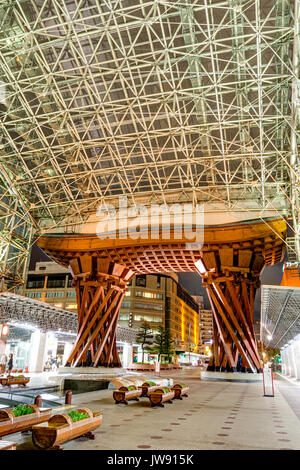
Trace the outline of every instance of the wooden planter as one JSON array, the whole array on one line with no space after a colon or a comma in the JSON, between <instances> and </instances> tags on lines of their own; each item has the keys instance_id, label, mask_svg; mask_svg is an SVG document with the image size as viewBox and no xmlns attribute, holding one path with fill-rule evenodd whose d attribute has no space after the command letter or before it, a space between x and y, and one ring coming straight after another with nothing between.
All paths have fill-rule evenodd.
<instances>
[{"instance_id":1,"label":"wooden planter","mask_svg":"<svg viewBox=\"0 0 300 470\"><path fill-rule=\"evenodd\" d=\"M177 399L181 399L181 401L183 396L184 396L188 397L189 387L184 384L175 384L172 388L172 392L173 390L175 394L174 398Z\"/></svg>"},{"instance_id":2,"label":"wooden planter","mask_svg":"<svg viewBox=\"0 0 300 470\"><path fill-rule=\"evenodd\" d=\"M0 378L0 382L2 386L9 386L13 385L24 386L25 388L26 384L30 381L30 378L28 377L23 376L19 378L12 376L6 376L8 377L4 377Z\"/></svg>"},{"instance_id":3,"label":"wooden planter","mask_svg":"<svg viewBox=\"0 0 300 470\"><path fill-rule=\"evenodd\" d=\"M0 440L0 451L3 450L16 450L17 443L8 441Z\"/></svg>"},{"instance_id":4,"label":"wooden planter","mask_svg":"<svg viewBox=\"0 0 300 470\"><path fill-rule=\"evenodd\" d=\"M47 423L34 426L32 436L33 444L40 449L58 449L61 444L81 436L85 436L91 439L94 439L94 434L92 433L102 422L102 412L93 412L87 408L81 408L76 410L76 411L89 414L88 418L83 419L75 422L72 421L71 417L66 414L57 414L51 417Z\"/></svg>"},{"instance_id":5,"label":"wooden planter","mask_svg":"<svg viewBox=\"0 0 300 470\"><path fill-rule=\"evenodd\" d=\"M138 388L142 390L142 392L141 396L144 397L148 396L149 394L150 393L156 391L156 390L161 388L161 386L157 385L151 385L147 382L145 382Z\"/></svg>"},{"instance_id":6,"label":"wooden planter","mask_svg":"<svg viewBox=\"0 0 300 470\"><path fill-rule=\"evenodd\" d=\"M134 390L129 390L129 388L124 386L120 387L119 390L115 390L113 393L113 397L115 401L116 404L123 403L127 405L129 400L134 400L139 401L139 398L142 394L142 390L137 388L134 384L130 387L134 387Z\"/></svg>"},{"instance_id":7,"label":"wooden planter","mask_svg":"<svg viewBox=\"0 0 300 470\"><path fill-rule=\"evenodd\" d=\"M51 416L52 408L46 409L39 409L37 405L33 404L27 406L34 409L34 413L26 415L15 417L11 409L0 409L0 436L2 436L30 429L34 425L47 421Z\"/></svg>"},{"instance_id":8,"label":"wooden planter","mask_svg":"<svg viewBox=\"0 0 300 470\"><path fill-rule=\"evenodd\" d=\"M167 402L168 403L172 403L172 399L174 398L175 392L168 388L164 387L165 388L159 388L155 391L149 393L149 396L151 407L158 406L160 407L164 407L163 403Z\"/></svg>"}]
</instances>

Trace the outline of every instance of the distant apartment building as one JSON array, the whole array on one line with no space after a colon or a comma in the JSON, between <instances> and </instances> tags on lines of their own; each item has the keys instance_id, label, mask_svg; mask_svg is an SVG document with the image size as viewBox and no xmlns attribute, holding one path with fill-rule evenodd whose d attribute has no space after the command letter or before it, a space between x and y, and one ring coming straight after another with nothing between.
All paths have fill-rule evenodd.
<instances>
[{"instance_id":1,"label":"distant apartment building","mask_svg":"<svg viewBox=\"0 0 300 470\"><path fill-rule=\"evenodd\" d=\"M198 353L200 344L199 317L199 304L178 282L178 275L171 273L166 274L136 275L130 282L122 302L119 318L119 325L138 329L143 321L148 321L154 334L160 325L169 329L174 340L175 351L180 352L190 351ZM54 262L37 262L34 270L29 271L25 293L27 297L47 302L57 307L77 312L77 304L75 290L72 286L72 276L68 270Z\"/></svg>"},{"instance_id":2,"label":"distant apartment building","mask_svg":"<svg viewBox=\"0 0 300 470\"><path fill-rule=\"evenodd\" d=\"M200 350L201 354L206 354L207 352L207 346L211 344L213 340L213 321L212 310L206 309L200 309L199 313L200 327Z\"/></svg>"}]
</instances>

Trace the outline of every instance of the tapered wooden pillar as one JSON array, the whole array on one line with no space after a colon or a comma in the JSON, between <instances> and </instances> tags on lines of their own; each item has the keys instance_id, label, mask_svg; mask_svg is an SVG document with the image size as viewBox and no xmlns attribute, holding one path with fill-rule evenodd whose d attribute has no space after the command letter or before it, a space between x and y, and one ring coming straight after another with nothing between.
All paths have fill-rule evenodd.
<instances>
[{"instance_id":1,"label":"tapered wooden pillar","mask_svg":"<svg viewBox=\"0 0 300 470\"><path fill-rule=\"evenodd\" d=\"M73 275L76 292L78 316L78 332L75 343L67 362L66 366L90 366L121 367L116 345L116 330L121 303L128 283L134 274L131 270L121 265L108 260L85 254L84 255L72 258L69 262L71 271Z\"/></svg>"},{"instance_id":2,"label":"tapered wooden pillar","mask_svg":"<svg viewBox=\"0 0 300 470\"><path fill-rule=\"evenodd\" d=\"M208 366L208 370L221 371L237 371L238 360L241 356L241 369L251 372L262 372L262 366L261 359L258 351L253 324L253 315L255 291L260 286L259 275L265 263L261 254L247 249L234 249L227 246L223 249L222 245L213 251L203 252L201 259L195 264L203 280L202 285L206 287L212 310L213 318L213 353Z\"/></svg>"}]
</instances>

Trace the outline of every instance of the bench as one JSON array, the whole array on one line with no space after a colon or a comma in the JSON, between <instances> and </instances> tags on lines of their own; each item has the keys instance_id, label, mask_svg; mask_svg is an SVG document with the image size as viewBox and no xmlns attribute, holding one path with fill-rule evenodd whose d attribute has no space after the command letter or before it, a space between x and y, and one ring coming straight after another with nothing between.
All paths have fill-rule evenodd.
<instances>
[{"instance_id":1,"label":"bench","mask_svg":"<svg viewBox=\"0 0 300 470\"><path fill-rule=\"evenodd\" d=\"M50 419L52 410L51 408L47 409L40 409L37 405L34 404L30 405L24 405L33 409L33 412L29 414L19 416L15 416L13 412L10 408L6 408L0 409L0 437L2 436L31 429L33 425L47 421Z\"/></svg>"},{"instance_id":2,"label":"bench","mask_svg":"<svg viewBox=\"0 0 300 470\"><path fill-rule=\"evenodd\" d=\"M9 441L1 440L0 441L0 451L3 450L16 450L17 443Z\"/></svg>"},{"instance_id":3,"label":"bench","mask_svg":"<svg viewBox=\"0 0 300 470\"><path fill-rule=\"evenodd\" d=\"M127 387L125 386L120 387L118 390L114 390L113 394L113 398L114 398L116 404L123 403L127 405L129 400L134 400L139 401L139 398L142 394L142 390L137 388L135 385L131 385Z\"/></svg>"},{"instance_id":4,"label":"bench","mask_svg":"<svg viewBox=\"0 0 300 470\"><path fill-rule=\"evenodd\" d=\"M24 386L25 388L26 384L30 381L30 378L23 375L21 376L13 376L9 375L5 377L0 377L0 382L2 386L9 386L13 385Z\"/></svg>"},{"instance_id":5,"label":"bench","mask_svg":"<svg viewBox=\"0 0 300 470\"><path fill-rule=\"evenodd\" d=\"M188 397L189 387L184 384L175 384L172 388L175 394L174 398L177 399L182 399L183 396Z\"/></svg>"},{"instance_id":6,"label":"bench","mask_svg":"<svg viewBox=\"0 0 300 470\"><path fill-rule=\"evenodd\" d=\"M142 390L142 392L141 396L143 397L147 397L149 393L157 390L158 389L162 387L158 385L154 382L150 381L146 381L138 388Z\"/></svg>"},{"instance_id":7,"label":"bench","mask_svg":"<svg viewBox=\"0 0 300 470\"><path fill-rule=\"evenodd\" d=\"M165 387L161 387L156 390L152 392L150 392L148 396L149 396L151 407L157 406L162 407L164 407L163 403L172 403L172 399L174 398L175 394L176 393L169 388Z\"/></svg>"},{"instance_id":8,"label":"bench","mask_svg":"<svg viewBox=\"0 0 300 470\"><path fill-rule=\"evenodd\" d=\"M61 444L81 436L83 436L92 439L96 438L92 432L102 423L103 413L101 412L93 412L87 408L82 408L71 411L87 415L84 419L73 421L72 417L68 414L57 414L52 416L47 423L33 426L32 431L32 440L35 447L46 450L51 449L59 450Z\"/></svg>"}]
</instances>

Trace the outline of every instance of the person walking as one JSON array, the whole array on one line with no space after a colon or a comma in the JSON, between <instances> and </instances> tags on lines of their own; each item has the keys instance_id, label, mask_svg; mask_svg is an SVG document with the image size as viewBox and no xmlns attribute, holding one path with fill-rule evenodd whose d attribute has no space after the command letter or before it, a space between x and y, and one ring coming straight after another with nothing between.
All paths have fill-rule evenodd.
<instances>
[{"instance_id":1,"label":"person walking","mask_svg":"<svg viewBox=\"0 0 300 470\"><path fill-rule=\"evenodd\" d=\"M7 369L8 374L10 374L10 373L13 368L13 355L14 354L10 353L8 362Z\"/></svg>"},{"instance_id":2,"label":"person walking","mask_svg":"<svg viewBox=\"0 0 300 470\"><path fill-rule=\"evenodd\" d=\"M5 353L3 353L1 357L0 364L0 373L5 373L6 369L7 359L7 357Z\"/></svg>"}]
</instances>

